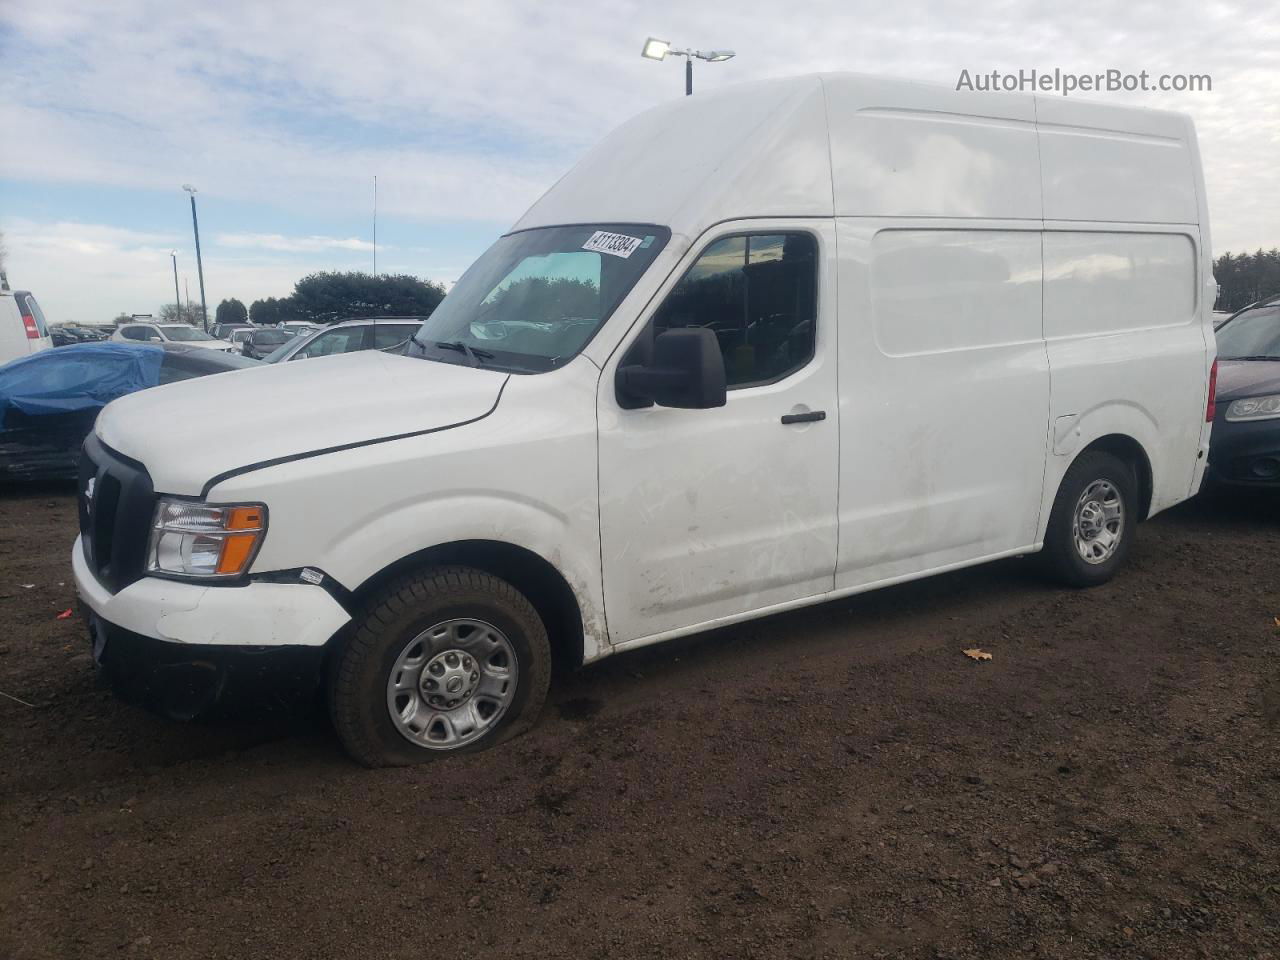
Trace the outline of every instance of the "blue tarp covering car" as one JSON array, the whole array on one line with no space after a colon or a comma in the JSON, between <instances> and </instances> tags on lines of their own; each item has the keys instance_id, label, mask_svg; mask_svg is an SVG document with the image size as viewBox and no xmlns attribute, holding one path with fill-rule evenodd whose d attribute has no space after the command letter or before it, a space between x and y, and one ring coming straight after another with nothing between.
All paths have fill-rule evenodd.
<instances>
[{"instance_id":1,"label":"blue tarp covering car","mask_svg":"<svg viewBox=\"0 0 1280 960\"><path fill-rule=\"evenodd\" d=\"M160 346L104 342L63 347L55 351L41 351L0 366L0 430L5 427L11 410L29 416L38 416L102 408L114 398L159 384L164 351Z\"/></svg>"},{"instance_id":2,"label":"blue tarp covering car","mask_svg":"<svg viewBox=\"0 0 1280 960\"><path fill-rule=\"evenodd\" d=\"M102 408L117 397L162 384L223 371L259 365L257 361L218 351L182 346L103 342L66 346L29 355L0 367L0 481L75 478L80 447Z\"/></svg>"}]
</instances>

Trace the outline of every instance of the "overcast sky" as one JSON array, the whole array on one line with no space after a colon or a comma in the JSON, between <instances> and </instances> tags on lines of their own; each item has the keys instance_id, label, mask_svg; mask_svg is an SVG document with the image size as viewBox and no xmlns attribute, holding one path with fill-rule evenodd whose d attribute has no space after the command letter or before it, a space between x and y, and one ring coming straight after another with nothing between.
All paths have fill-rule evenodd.
<instances>
[{"instance_id":1,"label":"overcast sky","mask_svg":"<svg viewBox=\"0 0 1280 960\"><path fill-rule=\"evenodd\" d=\"M736 49L737 59L696 69L696 91L762 77L823 70L857 70L955 84L960 72L1021 69L1211 74L1212 93L1088 94L1096 99L1186 110L1196 119L1206 173L1215 253L1280 246L1280 7L1274 0L1050 3L833 0L829 2L585 2L238 0L203 2L0 0L0 52L6 67L0 106L0 216L12 283L35 291L51 321L106 321L119 312L152 312L174 297L169 250L199 299L185 182L197 184L208 301L287 295L300 275L319 269L371 269L371 176L379 176L379 269L451 281L592 143L623 119L683 91L682 63L641 60L645 36L656 35L686 46Z\"/></svg>"}]
</instances>

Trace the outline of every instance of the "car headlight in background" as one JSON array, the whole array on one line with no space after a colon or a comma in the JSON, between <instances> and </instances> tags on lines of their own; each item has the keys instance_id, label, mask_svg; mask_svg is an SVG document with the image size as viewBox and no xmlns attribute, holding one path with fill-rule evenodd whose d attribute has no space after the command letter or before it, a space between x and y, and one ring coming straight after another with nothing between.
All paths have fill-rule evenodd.
<instances>
[{"instance_id":1,"label":"car headlight in background","mask_svg":"<svg viewBox=\"0 0 1280 960\"><path fill-rule=\"evenodd\" d=\"M1280 395L1239 399L1230 403L1225 416L1226 421L1247 421L1280 418Z\"/></svg>"},{"instance_id":2,"label":"car headlight in background","mask_svg":"<svg viewBox=\"0 0 1280 960\"><path fill-rule=\"evenodd\" d=\"M260 504L210 505L161 497L156 508L148 550L147 572L197 578L228 578L237 576L247 571L265 536L267 521L266 507Z\"/></svg>"}]
</instances>

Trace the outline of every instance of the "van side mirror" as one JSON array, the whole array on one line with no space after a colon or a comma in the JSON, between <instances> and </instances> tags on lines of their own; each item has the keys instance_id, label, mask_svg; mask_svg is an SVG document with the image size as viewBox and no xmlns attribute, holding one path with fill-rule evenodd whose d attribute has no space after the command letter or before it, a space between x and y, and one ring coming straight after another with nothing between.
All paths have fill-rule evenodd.
<instances>
[{"instance_id":1,"label":"van side mirror","mask_svg":"<svg viewBox=\"0 0 1280 960\"><path fill-rule=\"evenodd\" d=\"M618 368L615 380L615 391L619 405L628 410L655 404L672 408L700 409L724 406L726 401L726 376L721 351L714 332L705 328L678 328L666 331L653 338L650 358L643 355L651 350L642 350L636 363L625 363Z\"/></svg>"}]
</instances>

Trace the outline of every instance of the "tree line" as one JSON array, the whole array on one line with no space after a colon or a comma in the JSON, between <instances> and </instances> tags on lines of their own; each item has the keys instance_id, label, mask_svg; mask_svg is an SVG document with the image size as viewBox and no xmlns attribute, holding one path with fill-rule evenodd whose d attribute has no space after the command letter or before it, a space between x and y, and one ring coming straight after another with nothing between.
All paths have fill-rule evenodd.
<instances>
[{"instance_id":1,"label":"tree line","mask_svg":"<svg viewBox=\"0 0 1280 960\"><path fill-rule=\"evenodd\" d=\"M285 297L254 300L248 307L236 297L223 299L212 312L210 323L251 323L274 326L284 321L300 321L319 324L370 316L428 316L446 295L441 285L408 275L372 275L360 272L319 272L308 275L296 283L293 293ZM160 311L160 319L183 321L199 326L202 322L200 304L166 304Z\"/></svg>"},{"instance_id":2,"label":"tree line","mask_svg":"<svg viewBox=\"0 0 1280 960\"><path fill-rule=\"evenodd\" d=\"M1280 249L1273 248L1269 251L1258 250L1255 254L1232 255L1229 251L1214 261L1214 276L1221 288L1215 307L1218 311L1234 312L1258 300L1280 295Z\"/></svg>"},{"instance_id":3,"label":"tree line","mask_svg":"<svg viewBox=\"0 0 1280 960\"><path fill-rule=\"evenodd\" d=\"M308 275L296 283L293 293L286 297L255 300L247 309L238 301L226 301L228 314L245 315L254 323L271 325L286 321L301 321L324 324L346 319L375 316L428 316L444 298L445 290L441 285L408 275L375 275L359 272L319 272Z\"/></svg>"}]
</instances>

